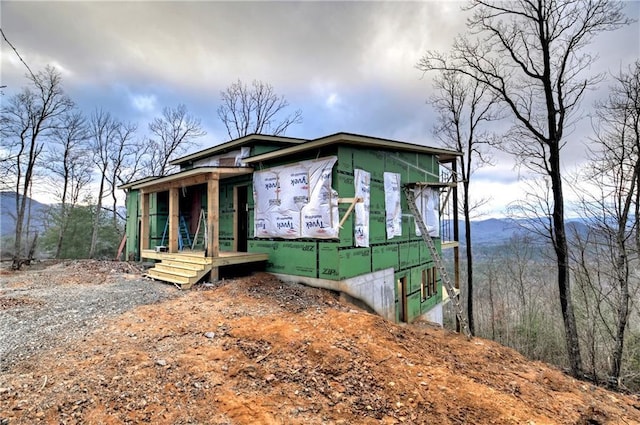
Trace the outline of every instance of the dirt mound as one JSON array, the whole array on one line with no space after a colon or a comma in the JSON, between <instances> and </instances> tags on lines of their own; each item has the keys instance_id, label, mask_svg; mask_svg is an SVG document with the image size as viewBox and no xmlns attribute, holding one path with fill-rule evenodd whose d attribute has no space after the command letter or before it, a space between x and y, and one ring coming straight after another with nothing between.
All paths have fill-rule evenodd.
<instances>
[{"instance_id":1,"label":"dirt mound","mask_svg":"<svg viewBox=\"0 0 640 425\"><path fill-rule=\"evenodd\" d=\"M138 308L111 320L104 328L76 344L44 352L40 356L21 363L0 378L0 418L8 418L10 424L54 423L263 424L350 424L354 423L465 424L621 424L640 423L640 399L607 391L573 379L544 364L528 361L516 352L489 341L477 339L471 341L446 331L424 327L395 325L343 303L329 292L283 283L264 273L249 278L227 281L209 288L191 291L186 296Z\"/></svg>"}]
</instances>

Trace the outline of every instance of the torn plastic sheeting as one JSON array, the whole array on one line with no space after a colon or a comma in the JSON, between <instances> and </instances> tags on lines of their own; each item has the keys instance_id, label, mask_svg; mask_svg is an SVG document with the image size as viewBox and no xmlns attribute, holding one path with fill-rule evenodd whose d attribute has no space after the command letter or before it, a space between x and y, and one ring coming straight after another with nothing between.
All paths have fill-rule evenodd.
<instances>
[{"instance_id":1,"label":"torn plastic sheeting","mask_svg":"<svg viewBox=\"0 0 640 425\"><path fill-rule=\"evenodd\" d=\"M421 186L416 186L414 189L414 195L417 208L423 218L424 223L431 237L439 237L440 233L439 216L439 190L433 188ZM415 229L416 235L421 236L420 230L416 224Z\"/></svg>"},{"instance_id":2,"label":"torn plastic sheeting","mask_svg":"<svg viewBox=\"0 0 640 425\"><path fill-rule=\"evenodd\" d=\"M399 173L384 172L385 210L386 229L387 239L391 239L396 236L402 236L402 221L401 198L401 192L400 181L401 177Z\"/></svg>"},{"instance_id":3,"label":"torn plastic sheeting","mask_svg":"<svg viewBox=\"0 0 640 425\"><path fill-rule=\"evenodd\" d=\"M256 208L254 223L256 237L278 237L290 239L301 238L337 238L339 217L337 204L338 196L331 186L332 181L331 176L337 157L328 157L316 160L303 161L290 165L275 167L266 170L254 172L254 196Z\"/></svg>"},{"instance_id":4,"label":"torn plastic sheeting","mask_svg":"<svg viewBox=\"0 0 640 425\"><path fill-rule=\"evenodd\" d=\"M354 224L355 246L360 247L369 247L369 223L370 201L370 173L360 169L354 169L354 176L355 194L356 198L361 198L364 202L358 202L355 206L355 220Z\"/></svg>"}]
</instances>

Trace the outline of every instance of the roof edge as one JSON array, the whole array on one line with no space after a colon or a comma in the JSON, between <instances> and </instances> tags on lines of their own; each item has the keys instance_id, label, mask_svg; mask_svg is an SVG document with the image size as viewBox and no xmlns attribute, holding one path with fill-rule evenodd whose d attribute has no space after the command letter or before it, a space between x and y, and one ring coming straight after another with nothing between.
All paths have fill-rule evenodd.
<instances>
[{"instance_id":1,"label":"roof edge","mask_svg":"<svg viewBox=\"0 0 640 425\"><path fill-rule=\"evenodd\" d=\"M303 139L284 136L265 135L265 134L252 133L248 135L219 144L184 156L173 160L168 163L171 165L178 165L210 156L215 155L216 153L235 148L240 147L254 141L265 141L296 145L304 143L308 141L307 139Z\"/></svg>"},{"instance_id":2,"label":"roof edge","mask_svg":"<svg viewBox=\"0 0 640 425\"><path fill-rule=\"evenodd\" d=\"M463 156L462 152L450 149L433 147L389 139L380 138L344 132L341 132L311 140L305 143L280 149L275 151L253 156L243 159L243 162L248 164L294 154L300 152L339 143L344 143L379 148L395 149L430 154L438 156L445 156L448 158L453 158Z\"/></svg>"}]
</instances>

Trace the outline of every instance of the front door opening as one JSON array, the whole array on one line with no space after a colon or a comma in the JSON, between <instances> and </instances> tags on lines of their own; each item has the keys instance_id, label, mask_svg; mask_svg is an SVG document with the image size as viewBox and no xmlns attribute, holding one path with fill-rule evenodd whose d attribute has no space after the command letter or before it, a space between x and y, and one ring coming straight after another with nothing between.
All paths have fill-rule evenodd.
<instances>
[{"instance_id":1,"label":"front door opening","mask_svg":"<svg viewBox=\"0 0 640 425\"><path fill-rule=\"evenodd\" d=\"M407 277L405 276L397 279L397 290L399 301L398 305L399 311L399 322L407 322L408 320L407 289Z\"/></svg>"},{"instance_id":2,"label":"front door opening","mask_svg":"<svg viewBox=\"0 0 640 425\"><path fill-rule=\"evenodd\" d=\"M235 209L236 223L235 242L237 252L247 252L248 222L248 199L247 190L248 186L235 186Z\"/></svg>"}]
</instances>

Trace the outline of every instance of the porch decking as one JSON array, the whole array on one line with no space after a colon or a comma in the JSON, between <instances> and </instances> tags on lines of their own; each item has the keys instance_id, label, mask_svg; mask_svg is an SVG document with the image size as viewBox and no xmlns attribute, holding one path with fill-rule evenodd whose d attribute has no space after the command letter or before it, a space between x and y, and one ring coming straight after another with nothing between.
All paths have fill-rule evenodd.
<instances>
[{"instance_id":1,"label":"porch decking","mask_svg":"<svg viewBox=\"0 0 640 425\"><path fill-rule=\"evenodd\" d=\"M142 251L141 258L146 259L161 260L154 267L148 270L147 275L149 277L178 285L183 289L187 289L202 279L206 274L219 267L230 265L264 261L268 260L268 254L240 252L221 251L217 257L205 257L204 251L193 251L187 250L175 253L157 252L155 250L147 249Z\"/></svg>"}]
</instances>

